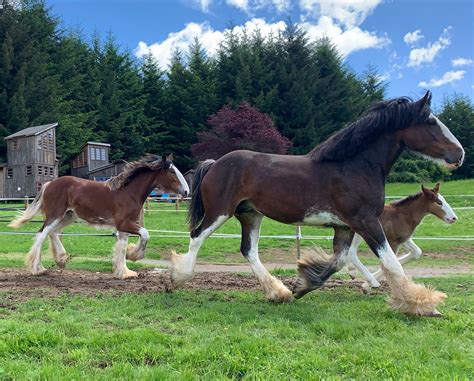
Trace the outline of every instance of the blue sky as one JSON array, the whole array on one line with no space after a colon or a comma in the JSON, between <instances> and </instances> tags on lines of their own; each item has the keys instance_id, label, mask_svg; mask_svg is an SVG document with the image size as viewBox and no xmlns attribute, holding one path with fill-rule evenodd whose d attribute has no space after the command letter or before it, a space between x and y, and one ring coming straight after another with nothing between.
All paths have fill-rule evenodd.
<instances>
[{"instance_id":1,"label":"blue sky","mask_svg":"<svg viewBox=\"0 0 474 381\"><path fill-rule=\"evenodd\" d=\"M129 50L138 58L150 50L162 65L166 66L171 52L177 47L184 48L197 35L209 53L213 54L222 38L222 32L231 25L239 30L245 25L248 29L259 28L264 34L284 28L288 19L302 23L312 40L328 35L341 51L348 66L358 73L362 72L368 63L376 66L383 78L389 82L388 97L406 95L417 98L426 89L432 89L436 106L444 96L457 92L474 97L474 1L470 0L362 0L352 1L330 0L46 0L53 12L63 20L65 27L80 28L87 36L96 31L103 35L111 31L121 46Z\"/></svg>"}]
</instances>

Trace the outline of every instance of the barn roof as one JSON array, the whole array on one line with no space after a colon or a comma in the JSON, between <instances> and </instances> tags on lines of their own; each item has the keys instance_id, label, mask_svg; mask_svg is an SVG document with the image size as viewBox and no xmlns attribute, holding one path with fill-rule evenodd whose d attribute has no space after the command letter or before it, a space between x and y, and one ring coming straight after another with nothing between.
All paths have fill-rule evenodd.
<instances>
[{"instance_id":1,"label":"barn roof","mask_svg":"<svg viewBox=\"0 0 474 381\"><path fill-rule=\"evenodd\" d=\"M27 128L5 137L5 141L6 140L14 138L32 136L40 134L52 128L56 127L59 124L56 122L57 123L53 123L42 125L29 127Z\"/></svg>"},{"instance_id":2,"label":"barn roof","mask_svg":"<svg viewBox=\"0 0 474 381\"><path fill-rule=\"evenodd\" d=\"M100 146L111 147L111 145L107 143L97 142L89 141L85 143L81 146L81 149L88 145L96 145Z\"/></svg>"}]
</instances>

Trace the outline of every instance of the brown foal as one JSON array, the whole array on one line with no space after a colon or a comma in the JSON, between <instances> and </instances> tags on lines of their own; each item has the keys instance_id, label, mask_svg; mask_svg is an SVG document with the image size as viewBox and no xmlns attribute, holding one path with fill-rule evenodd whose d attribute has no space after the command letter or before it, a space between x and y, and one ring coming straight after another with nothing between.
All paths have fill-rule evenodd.
<instances>
[{"instance_id":1,"label":"brown foal","mask_svg":"<svg viewBox=\"0 0 474 381\"><path fill-rule=\"evenodd\" d=\"M403 264L413 259L421 258L422 250L413 242L412 237L417 227L425 217L430 214L449 224L456 222L457 217L451 207L439 192L439 183L432 189L425 188L422 184L420 192L385 206L380 219L383 228L388 241L393 251L397 253L399 249L404 248L409 252L398 258L401 264ZM375 288L380 287L378 280L383 279L383 271L379 270L373 274L363 265L357 255L357 250L363 239L357 234L354 237L349 253L348 261L349 273L353 279L357 268L368 282L365 286L369 286Z\"/></svg>"},{"instance_id":2,"label":"brown foal","mask_svg":"<svg viewBox=\"0 0 474 381\"><path fill-rule=\"evenodd\" d=\"M162 156L148 155L137 161L129 163L121 174L103 183L70 176L61 177L43 185L33 203L17 218L8 225L17 229L29 221L40 212L44 215L44 222L28 255L26 263L32 274L42 274L45 270L41 263L41 247L47 236L50 240L50 249L58 266L63 269L69 258L58 236L65 227L79 218L92 225L107 227L113 227L118 231L113 262L113 270L115 277L122 279L136 277L137 273L127 268L125 259L138 260L143 258L149 236L148 231L137 223L140 212L147 197L154 188L158 186L168 191L186 196L190 190L182 174L173 164L171 156ZM136 246L132 245L127 248L128 234L139 235L139 242Z\"/></svg>"}]
</instances>

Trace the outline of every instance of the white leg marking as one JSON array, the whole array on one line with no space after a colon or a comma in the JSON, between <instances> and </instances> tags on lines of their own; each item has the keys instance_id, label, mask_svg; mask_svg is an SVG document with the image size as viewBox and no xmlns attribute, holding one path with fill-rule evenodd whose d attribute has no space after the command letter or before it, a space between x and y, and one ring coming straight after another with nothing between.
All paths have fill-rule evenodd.
<instances>
[{"instance_id":1,"label":"white leg marking","mask_svg":"<svg viewBox=\"0 0 474 381\"><path fill-rule=\"evenodd\" d=\"M376 288L380 287L380 284L360 260L357 254L357 250L359 246L362 241L362 237L355 233L349 252L349 261L358 269L365 279L369 282L370 286Z\"/></svg>"},{"instance_id":2,"label":"white leg marking","mask_svg":"<svg viewBox=\"0 0 474 381\"><path fill-rule=\"evenodd\" d=\"M201 232L199 236L190 239L188 253L184 255L173 254L171 258L172 262L172 272L171 274L174 285L179 286L191 278L193 275L198 252L204 241L216 230L226 222L230 217L226 215L222 215L217 218L213 224Z\"/></svg>"},{"instance_id":3,"label":"white leg marking","mask_svg":"<svg viewBox=\"0 0 474 381\"><path fill-rule=\"evenodd\" d=\"M128 234L123 232L119 232L117 242L115 246L115 250L113 260L113 272L115 277L121 279L131 278L135 278L139 275L135 271L129 270L126 265L126 251L128 239Z\"/></svg>"},{"instance_id":4,"label":"white leg marking","mask_svg":"<svg viewBox=\"0 0 474 381\"><path fill-rule=\"evenodd\" d=\"M380 260L385 268L390 272L394 274L399 275L405 276L404 270L395 254L386 240L377 250Z\"/></svg>"},{"instance_id":5,"label":"white leg marking","mask_svg":"<svg viewBox=\"0 0 474 381\"><path fill-rule=\"evenodd\" d=\"M261 218L255 221L255 224L249 235L250 243L250 249L247 258L251 267L251 268L259 282L263 288L267 299L276 302L286 302L292 300L292 293L281 281L270 274L260 261L258 253L258 243L259 239Z\"/></svg>"},{"instance_id":6,"label":"white leg marking","mask_svg":"<svg viewBox=\"0 0 474 381\"><path fill-rule=\"evenodd\" d=\"M50 232L55 230L59 223L59 220L56 220L44 228L42 232L38 233L36 236L35 242L31 248L26 260L28 270L35 275L43 273L45 270L41 263L41 253L42 245L44 241L50 233Z\"/></svg>"}]
</instances>

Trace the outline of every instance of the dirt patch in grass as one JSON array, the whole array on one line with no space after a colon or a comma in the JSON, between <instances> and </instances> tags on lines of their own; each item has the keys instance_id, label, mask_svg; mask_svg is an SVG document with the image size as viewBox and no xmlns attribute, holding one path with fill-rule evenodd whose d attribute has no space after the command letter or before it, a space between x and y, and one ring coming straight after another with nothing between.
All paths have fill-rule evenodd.
<instances>
[{"instance_id":1,"label":"dirt patch in grass","mask_svg":"<svg viewBox=\"0 0 474 381\"><path fill-rule=\"evenodd\" d=\"M22 269L0 269L0 293L2 301L0 307L10 309L15 307L12 303L27 300L33 298L45 298L76 294L90 296L106 293L116 295L127 293L166 292L172 291L169 273L145 270L139 271L139 277L135 279L121 280L113 278L112 274L99 273L77 270L65 270L61 272L57 270L50 270L39 276L34 276ZM185 289L216 290L261 290L257 280L252 276L230 273L214 273L204 272L195 274L193 279L185 285ZM363 292L362 281L353 280L330 279L323 288L346 287ZM296 282L296 277L279 277L291 290ZM382 292L387 289L383 286L376 292Z\"/></svg>"}]
</instances>

